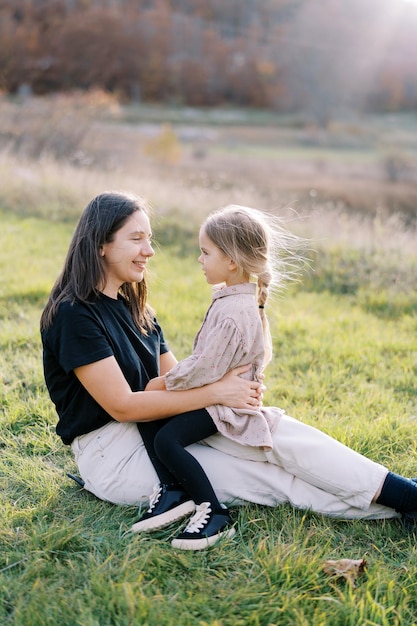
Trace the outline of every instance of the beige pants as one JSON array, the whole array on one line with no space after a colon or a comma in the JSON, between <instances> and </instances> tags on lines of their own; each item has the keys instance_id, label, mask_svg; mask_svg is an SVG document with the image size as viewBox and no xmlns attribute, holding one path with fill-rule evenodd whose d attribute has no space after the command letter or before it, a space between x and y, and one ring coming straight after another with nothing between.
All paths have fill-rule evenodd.
<instances>
[{"instance_id":1,"label":"beige pants","mask_svg":"<svg viewBox=\"0 0 417 626\"><path fill-rule=\"evenodd\" d=\"M387 473L387 469L357 453L316 429L284 415L274 431L274 450L267 453L238 444L218 434L208 439L206 445L194 444L188 448L204 468L220 500L229 504L250 502L272 506L287 502L300 509L308 509L334 517L347 518L386 518L398 516L394 510L370 502ZM74 440L72 447L80 473L85 482L85 488L100 498L114 503L131 505L146 501L158 479L145 449L136 425L111 422L102 428Z\"/></svg>"}]
</instances>

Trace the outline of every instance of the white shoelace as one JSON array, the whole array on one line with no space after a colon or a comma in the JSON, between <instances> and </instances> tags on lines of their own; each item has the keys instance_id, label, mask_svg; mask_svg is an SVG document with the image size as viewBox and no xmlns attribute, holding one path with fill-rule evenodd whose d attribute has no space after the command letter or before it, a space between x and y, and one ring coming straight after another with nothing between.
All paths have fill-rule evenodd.
<instances>
[{"instance_id":1,"label":"white shoelace","mask_svg":"<svg viewBox=\"0 0 417 626\"><path fill-rule=\"evenodd\" d=\"M162 488L160 484L159 483L154 486L154 490L149 499L149 507L148 512L150 513L156 505L159 500L160 496L162 492Z\"/></svg>"},{"instance_id":2,"label":"white shoelace","mask_svg":"<svg viewBox=\"0 0 417 626\"><path fill-rule=\"evenodd\" d=\"M191 518L184 531L188 533L198 533L205 525L209 519L211 513L212 511L210 502L204 502L196 506L196 510L194 514Z\"/></svg>"}]
</instances>

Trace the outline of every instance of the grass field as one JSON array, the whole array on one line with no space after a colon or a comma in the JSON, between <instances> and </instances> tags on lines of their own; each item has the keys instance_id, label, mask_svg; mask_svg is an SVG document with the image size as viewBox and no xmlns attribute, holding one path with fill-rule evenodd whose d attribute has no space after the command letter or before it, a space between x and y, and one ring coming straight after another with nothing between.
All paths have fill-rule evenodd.
<instances>
[{"instance_id":1,"label":"grass field","mask_svg":"<svg viewBox=\"0 0 417 626\"><path fill-rule=\"evenodd\" d=\"M96 499L66 479L66 471L77 472L72 456L55 434L56 417L44 386L38 325L40 314L63 260L73 228L82 207L96 194L106 189L124 189L141 194L154 206L153 225L160 248L151 264L151 301L177 358L187 357L211 295L196 262L196 230L207 212L232 201L284 214L289 228L310 239L310 269L268 308L274 339L275 358L268 370L265 404L278 404L290 414L320 428L399 473L417 477L416 431L417 419L417 292L416 215L417 129L415 114L336 121L324 131L309 127L305 122L262 112L189 110L136 107L102 111L103 94L85 100L79 96L14 102L0 97L0 501L0 624L10 626L406 626L417 624L417 536L406 534L397 521L340 521L283 506L275 509L251 505L233 509L238 532L235 538L199 555L174 552L168 543L176 527L148 537L125 534L137 514L133 507L116 507ZM367 560L367 569L354 586L323 573L324 560L346 558Z\"/></svg>"},{"instance_id":2,"label":"grass field","mask_svg":"<svg viewBox=\"0 0 417 626\"><path fill-rule=\"evenodd\" d=\"M43 383L38 322L43 304L62 263L75 221L1 212L0 251L0 479L1 483L0 566L0 623L9 626L347 626L410 626L417 623L417 536L407 534L397 521L340 521L282 506L276 509L250 505L233 509L238 531L235 538L201 554L177 553L168 542L176 527L146 537L125 534L137 512L131 507L116 507L96 499L65 478L66 471L77 471L69 450L63 446L54 431L56 419ZM387 243L385 256L380 249L360 253L346 249L322 251L315 256L316 272L306 272L304 284L294 285L269 308L276 356L268 371L265 404L278 404L295 417L316 425L363 453L401 473L417 476L416 422L417 325L415 289L415 257L404 257ZM211 294L193 258L164 245L152 261L151 300L177 357L187 356ZM342 580L335 580L321 570L325 559L365 558L368 566L355 587ZM401 290L390 278L395 271L410 288ZM365 261L372 270L363 272Z\"/></svg>"}]
</instances>

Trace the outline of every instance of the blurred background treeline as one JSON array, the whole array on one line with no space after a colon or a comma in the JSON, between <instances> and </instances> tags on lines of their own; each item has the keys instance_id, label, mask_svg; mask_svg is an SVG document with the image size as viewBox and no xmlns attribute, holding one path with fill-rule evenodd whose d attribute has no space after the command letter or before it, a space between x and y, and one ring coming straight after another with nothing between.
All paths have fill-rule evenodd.
<instances>
[{"instance_id":1,"label":"blurred background treeline","mask_svg":"<svg viewBox=\"0 0 417 626\"><path fill-rule=\"evenodd\" d=\"M406 0L207 0L1 0L0 5L0 88L7 93L29 92L37 95L69 90L99 88L117 95L119 99L130 102L155 102L173 105L206 106L229 105L270 109L282 113L299 111L323 127L343 111L385 112L417 109L417 5Z\"/></svg>"}]
</instances>

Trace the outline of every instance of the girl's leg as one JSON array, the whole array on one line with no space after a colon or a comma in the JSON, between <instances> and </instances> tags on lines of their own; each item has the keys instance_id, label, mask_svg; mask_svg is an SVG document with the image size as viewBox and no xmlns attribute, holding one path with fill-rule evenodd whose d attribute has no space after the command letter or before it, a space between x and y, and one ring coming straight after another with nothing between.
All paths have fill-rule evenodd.
<instances>
[{"instance_id":1,"label":"girl's leg","mask_svg":"<svg viewBox=\"0 0 417 626\"><path fill-rule=\"evenodd\" d=\"M163 462L159 458L155 450L155 440L158 434L165 426L169 420L158 420L149 422L137 423L137 427L142 438L150 459L158 476L160 483L155 486L153 492L149 498L149 507L130 528L131 532L137 532L150 531L162 528L192 513L195 509L195 504Z\"/></svg>"},{"instance_id":2,"label":"girl's leg","mask_svg":"<svg viewBox=\"0 0 417 626\"><path fill-rule=\"evenodd\" d=\"M217 429L206 410L199 410L178 415L169 420L146 423L138 426L153 464L161 481L150 498L150 507L131 528L132 533L160 529L193 512L198 504L205 503L205 510L209 507L208 513L218 516L221 520L220 526L228 526L230 519L228 513L223 510L205 473L200 465L191 454L184 450L184 446L215 433ZM204 520L206 526L213 523L210 514Z\"/></svg>"},{"instance_id":3,"label":"girl's leg","mask_svg":"<svg viewBox=\"0 0 417 626\"><path fill-rule=\"evenodd\" d=\"M167 422L157 433L154 443L155 450L160 460L183 488L197 504L204 502L211 502L217 509L221 507L213 488L202 467L192 454L184 448L189 445L216 433L217 429L208 412L204 409L181 414Z\"/></svg>"},{"instance_id":4,"label":"girl's leg","mask_svg":"<svg viewBox=\"0 0 417 626\"><path fill-rule=\"evenodd\" d=\"M176 477L178 481L193 499L197 505L195 513L189 521L186 527L171 543L174 548L189 550L201 550L216 543L220 537L232 537L235 533L230 515L227 509L221 505L207 476L202 467L192 454L184 448L188 445L215 434L217 430L215 424L205 409L182 414L174 418L159 431L155 439L155 449L158 455Z\"/></svg>"},{"instance_id":5,"label":"girl's leg","mask_svg":"<svg viewBox=\"0 0 417 626\"><path fill-rule=\"evenodd\" d=\"M161 462L155 450L155 438L158 433L168 422L171 418L164 420L159 420L137 423L137 427L142 437L146 449L160 481L160 483L169 486L178 486L178 482L175 477L167 468L165 464Z\"/></svg>"}]
</instances>

